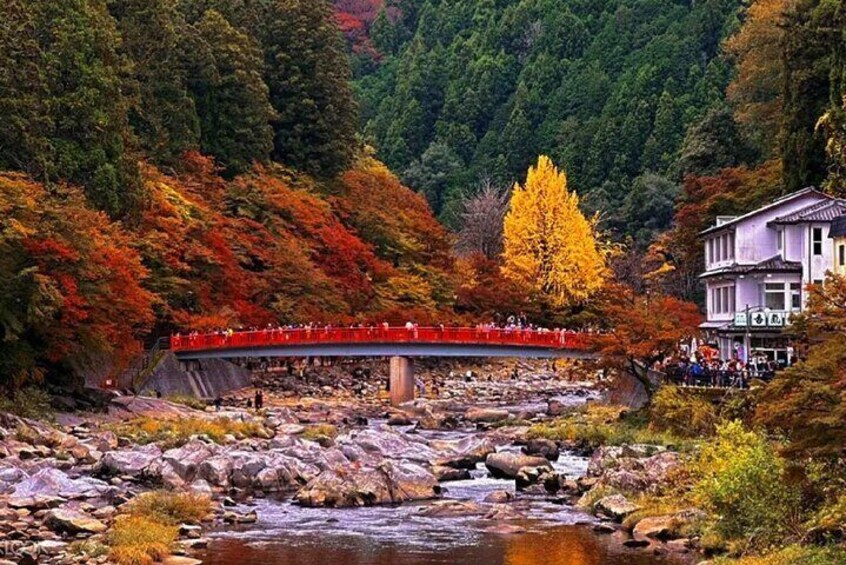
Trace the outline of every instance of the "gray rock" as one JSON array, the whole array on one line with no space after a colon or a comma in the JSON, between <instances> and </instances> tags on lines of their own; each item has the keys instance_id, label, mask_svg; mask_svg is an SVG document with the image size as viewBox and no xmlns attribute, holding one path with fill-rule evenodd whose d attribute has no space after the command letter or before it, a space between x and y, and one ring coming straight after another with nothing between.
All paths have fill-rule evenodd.
<instances>
[{"instance_id":1,"label":"gray rock","mask_svg":"<svg viewBox=\"0 0 846 565\"><path fill-rule=\"evenodd\" d=\"M164 463L169 463L177 475L185 482L191 482L197 475L199 466L206 460L212 456L214 452L212 447L206 443L196 440L187 443L181 447L163 452L162 459Z\"/></svg>"},{"instance_id":2,"label":"gray rock","mask_svg":"<svg viewBox=\"0 0 846 565\"><path fill-rule=\"evenodd\" d=\"M154 444L151 444L146 446L136 447L130 450L118 451L111 451L105 454L102 460L102 465L104 469L118 475L126 475L132 477L138 477L150 471L153 463L161 459L162 453L159 447Z\"/></svg>"},{"instance_id":3,"label":"gray rock","mask_svg":"<svg viewBox=\"0 0 846 565\"><path fill-rule=\"evenodd\" d=\"M490 453L485 460L485 465L491 474L496 478L505 478L512 479L516 478L522 467L544 467L551 470L552 466L546 458L530 456L506 452Z\"/></svg>"},{"instance_id":4,"label":"gray rock","mask_svg":"<svg viewBox=\"0 0 846 565\"><path fill-rule=\"evenodd\" d=\"M89 478L70 479L64 472L57 469L47 467L38 471L18 484L9 497L8 502L10 506L18 508L40 508L52 506L65 499L78 499L104 497L110 496L115 492L115 488L100 480Z\"/></svg>"},{"instance_id":5,"label":"gray rock","mask_svg":"<svg viewBox=\"0 0 846 565\"><path fill-rule=\"evenodd\" d=\"M471 408L464 414L464 418L469 421L476 423L494 423L503 421L509 419L509 411L490 408Z\"/></svg>"},{"instance_id":6,"label":"gray rock","mask_svg":"<svg viewBox=\"0 0 846 565\"><path fill-rule=\"evenodd\" d=\"M560 451L556 442L546 439L533 439L526 442L528 443L521 448L522 452L527 455L541 456L551 461L557 461L560 455Z\"/></svg>"},{"instance_id":7,"label":"gray rock","mask_svg":"<svg viewBox=\"0 0 846 565\"><path fill-rule=\"evenodd\" d=\"M99 533L104 532L107 528L105 524L99 520L77 511L63 508L58 508L49 511L46 515L44 521L46 525L55 531L73 534L82 533Z\"/></svg>"},{"instance_id":8,"label":"gray rock","mask_svg":"<svg viewBox=\"0 0 846 565\"><path fill-rule=\"evenodd\" d=\"M630 514L640 509L640 507L630 501L624 496L620 494L615 494L604 497L597 501L594 507L596 512L607 516L618 521L621 521Z\"/></svg>"}]
</instances>

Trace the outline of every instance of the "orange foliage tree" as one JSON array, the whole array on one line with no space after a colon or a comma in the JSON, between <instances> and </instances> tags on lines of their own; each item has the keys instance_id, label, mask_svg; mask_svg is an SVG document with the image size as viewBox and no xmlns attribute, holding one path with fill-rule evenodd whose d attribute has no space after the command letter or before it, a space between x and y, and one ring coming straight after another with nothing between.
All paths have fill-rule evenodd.
<instances>
[{"instance_id":1,"label":"orange foliage tree","mask_svg":"<svg viewBox=\"0 0 846 565\"><path fill-rule=\"evenodd\" d=\"M649 396L654 392L654 386L646 374L646 370L673 353L681 342L690 339L697 334L702 317L696 305L667 295L637 294L624 285L611 285L604 291L600 308L609 331L594 336L594 344L607 366L629 373L640 381Z\"/></svg>"},{"instance_id":2,"label":"orange foliage tree","mask_svg":"<svg viewBox=\"0 0 846 565\"><path fill-rule=\"evenodd\" d=\"M140 349L139 339L153 321L153 294L141 286L148 274L127 233L103 214L90 208L81 192L74 188L59 186L50 189L21 175L3 173L0 177L0 215L3 219L0 241L0 383L11 390L48 373L66 374L69 366L83 362L88 354L113 354L118 368Z\"/></svg>"},{"instance_id":3,"label":"orange foliage tree","mask_svg":"<svg viewBox=\"0 0 846 565\"><path fill-rule=\"evenodd\" d=\"M712 225L718 215L736 215L750 211L783 194L784 190L781 180L781 166L779 161L772 160L752 169L744 167L723 169L719 174L709 177L688 176L685 180L683 194L675 211L672 228L657 238L648 251L647 260L653 270L646 276L654 285L668 293L686 300L698 300L702 291L698 276L704 268L704 246L698 235L701 231Z\"/></svg>"}]
</instances>

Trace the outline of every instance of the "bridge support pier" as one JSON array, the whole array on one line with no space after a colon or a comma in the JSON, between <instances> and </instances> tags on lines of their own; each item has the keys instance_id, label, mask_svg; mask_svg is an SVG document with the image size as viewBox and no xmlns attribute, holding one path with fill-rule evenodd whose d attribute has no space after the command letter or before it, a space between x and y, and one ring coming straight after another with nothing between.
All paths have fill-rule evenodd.
<instances>
[{"instance_id":1,"label":"bridge support pier","mask_svg":"<svg viewBox=\"0 0 846 565\"><path fill-rule=\"evenodd\" d=\"M414 399L414 366L412 358L396 356L390 358L390 399L392 406L396 406Z\"/></svg>"}]
</instances>

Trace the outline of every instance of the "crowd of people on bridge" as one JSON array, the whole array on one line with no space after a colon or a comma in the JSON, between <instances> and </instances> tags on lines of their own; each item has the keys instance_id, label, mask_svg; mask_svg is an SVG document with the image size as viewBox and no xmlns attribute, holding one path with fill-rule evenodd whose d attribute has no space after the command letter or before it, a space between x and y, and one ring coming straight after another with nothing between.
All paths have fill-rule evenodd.
<instances>
[{"instance_id":1,"label":"crowd of people on bridge","mask_svg":"<svg viewBox=\"0 0 846 565\"><path fill-rule=\"evenodd\" d=\"M265 327L238 327L216 328L207 332L192 331L187 333L174 333L171 337L171 345L177 347L189 347L203 344L209 341L227 343L237 334L253 334L261 341L270 341L292 335L296 332L304 332L307 337L329 335L342 330L366 330L366 335L377 338L396 328L386 321L379 324L371 323L355 323L347 325L336 325L329 323L285 324L269 324ZM552 329L530 323L524 313L502 316L498 315L490 322L477 324L472 328L463 327L457 322L447 325L443 323L428 327L448 334L450 330L459 330L474 329L487 337L492 332L505 332L509 335L517 331L522 335L549 334L562 335L562 344L564 335L572 335L580 332L559 328ZM424 328L414 321L408 321L403 327L413 337L418 337L420 329Z\"/></svg>"}]
</instances>

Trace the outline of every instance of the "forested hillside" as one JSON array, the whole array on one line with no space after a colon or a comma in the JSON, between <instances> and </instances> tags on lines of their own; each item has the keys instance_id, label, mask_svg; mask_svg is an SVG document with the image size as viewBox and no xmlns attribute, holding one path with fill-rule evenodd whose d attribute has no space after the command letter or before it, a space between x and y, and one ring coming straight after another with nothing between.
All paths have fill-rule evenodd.
<instances>
[{"instance_id":1,"label":"forested hillside","mask_svg":"<svg viewBox=\"0 0 846 565\"><path fill-rule=\"evenodd\" d=\"M378 149L379 156L409 184L425 193L436 212L454 226L463 191L471 190L484 177L508 185L518 178L537 154L547 154L566 169L572 185L582 194L589 208L606 210L608 225L629 234L668 226L678 182L688 172L700 173L741 162L751 157L726 140L730 154L704 165L683 149L686 132L722 100L731 76L731 65L720 56L721 44L739 25L740 0L685 2L666 0L523 0L507 2L481 2L474 0L402 1L372 23L369 34L379 55L375 65L359 64L358 90L365 133ZM648 191L649 205L644 209L631 193ZM715 115L705 124L721 120Z\"/></svg>"},{"instance_id":2,"label":"forested hillside","mask_svg":"<svg viewBox=\"0 0 846 565\"><path fill-rule=\"evenodd\" d=\"M100 353L115 353L124 361L139 351L143 338L181 329L252 326L283 322L431 319L454 300L455 278L448 234L432 215L423 198L408 190L357 141L357 121L345 48L330 1L239 2L223 0L9 0L0 11L0 384L17 386L46 374L65 375L68 367Z\"/></svg>"}]
</instances>

